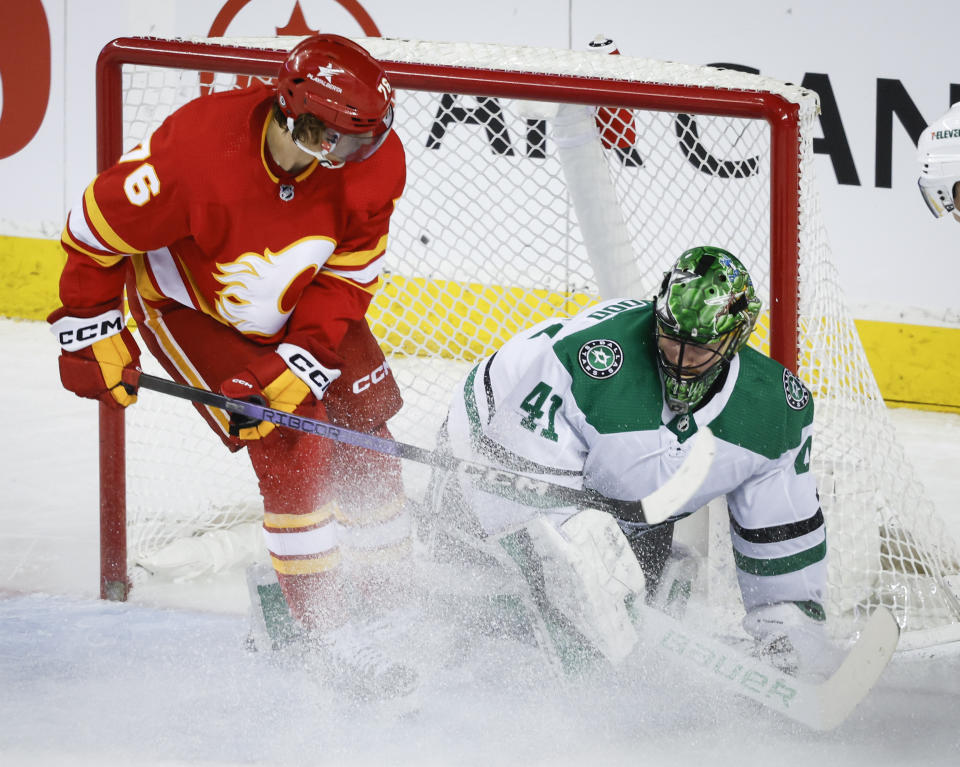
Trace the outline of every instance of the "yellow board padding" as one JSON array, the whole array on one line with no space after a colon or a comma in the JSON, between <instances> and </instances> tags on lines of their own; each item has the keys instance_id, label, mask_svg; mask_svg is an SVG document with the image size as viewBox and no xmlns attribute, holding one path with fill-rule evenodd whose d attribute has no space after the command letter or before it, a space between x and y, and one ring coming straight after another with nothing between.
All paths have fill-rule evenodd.
<instances>
[{"instance_id":1,"label":"yellow board padding","mask_svg":"<svg viewBox=\"0 0 960 767\"><path fill-rule=\"evenodd\" d=\"M389 353L408 355L438 355L472 362L489 354L517 332L549 317L571 315L596 301L585 293L563 293L508 286L493 286L436 279L408 278L391 274L386 276L367 313L376 337ZM960 352L960 329L859 320L855 324L883 398L890 405L960 413L960 387L956 386ZM21 319L42 320L59 305L58 278L66 258L57 240L0 236L0 315ZM767 352L767 318L762 316L750 345ZM836 333L839 337L847 330L822 328L819 333Z\"/></svg>"},{"instance_id":2,"label":"yellow board padding","mask_svg":"<svg viewBox=\"0 0 960 767\"><path fill-rule=\"evenodd\" d=\"M60 305L58 289L59 275L67 258L58 240L11 237L0 237L0 315L21 319L44 320L48 314Z\"/></svg>"},{"instance_id":3,"label":"yellow board padding","mask_svg":"<svg viewBox=\"0 0 960 767\"><path fill-rule=\"evenodd\" d=\"M855 320L858 333L885 400L890 404L927 409L960 412L960 389L957 385L960 371L960 329L862 320Z\"/></svg>"},{"instance_id":4,"label":"yellow board padding","mask_svg":"<svg viewBox=\"0 0 960 767\"><path fill-rule=\"evenodd\" d=\"M372 303L367 316L382 346L402 355L434 355L471 362L488 355L517 332L552 316L568 316L597 301L593 297L580 293L569 294L504 286L496 286L390 275ZM960 329L864 321L854 321L883 399L892 405L944 411L960 411L960 389L950 384L957 379L957 356L960 351ZM854 337L848 326L829 327L827 323L815 330L820 337L831 335L840 348L850 345L850 374L842 383L868 392L866 383L855 379ZM749 343L763 353L769 353L769 316L764 312ZM822 392L831 382L819 380L808 382Z\"/></svg>"},{"instance_id":5,"label":"yellow board padding","mask_svg":"<svg viewBox=\"0 0 960 767\"><path fill-rule=\"evenodd\" d=\"M539 289L490 285L388 275L368 310L368 320L381 345L395 354L444 357L472 362L489 355L516 333L545 319L557 316L568 316L597 301L586 294L566 294Z\"/></svg>"}]
</instances>

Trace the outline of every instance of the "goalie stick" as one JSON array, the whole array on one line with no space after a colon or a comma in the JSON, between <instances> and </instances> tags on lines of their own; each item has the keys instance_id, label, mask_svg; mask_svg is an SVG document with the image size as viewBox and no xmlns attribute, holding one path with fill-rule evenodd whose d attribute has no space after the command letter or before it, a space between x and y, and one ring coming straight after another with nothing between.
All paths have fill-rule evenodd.
<instances>
[{"instance_id":1,"label":"goalie stick","mask_svg":"<svg viewBox=\"0 0 960 767\"><path fill-rule=\"evenodd\" d=\"M650 645L663 655L681 662L703 677L719 682L729 689L812 729L823 731L834 729L843 722L870 691L890 660L899 640L900 626L887 608L878 607L864 625L857 640L832 676L822 682L808 681L788 675L743 651L693 629L662 612L636 600L631 606L639 629Z\"/></svg>"},{"instance_id":2,"label":"goalie stick","mask_svg":"<svg viewBox=\"0 0 960 767\"><path fill-rule=\"evenodd\" d=\"M709 472L716 450L715 438L709 428L701 427L696 440L679 470L659 488L640 500L632 501L609 498L594 490L573 488L549 482L508 470L454 457L446 453L435 451L274 409L254 402L229 398L213 392L140 372L136 383L125 381L123 385L132 393L139 387L281 426L445 470L466 474L486 491L522 501L527 498L541 506L545 500L559 506L574 505L595 508L609 513L626 522L653 525L661 523L677 512L697 491Z\"/></svg>"}]
</instances>

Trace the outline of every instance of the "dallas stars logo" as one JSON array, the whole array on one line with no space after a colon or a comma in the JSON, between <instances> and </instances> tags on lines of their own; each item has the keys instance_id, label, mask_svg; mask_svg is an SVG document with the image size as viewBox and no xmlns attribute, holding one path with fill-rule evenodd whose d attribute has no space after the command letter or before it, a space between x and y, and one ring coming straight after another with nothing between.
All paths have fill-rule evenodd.
<instances>
[{"instance_id":1,"label":"dallas stars logo","mask_svg":"<svg viewBox=\"0 0 960 767\"><path fill-rule=\"evenodd\" d=\"M783 373L783 384L785 393L786 401L789 407L795 410L802 410L808 402L810 397L810 393L801 380L790 371L785 369Z\"/></svg>"},{"instance_id":2,"label":"dallas stars logo","mask_svg":"<svg viewBox=\"0 0 960 767\"><path fill-rule=\"evenodd\" d=\"M603 339L595 339L584 344L579 350L578 359L581 367L588 376L597 379L608 379L617 373L623 364L623 355L621 347L614 341Z\"/></svg>"}]
</instances>

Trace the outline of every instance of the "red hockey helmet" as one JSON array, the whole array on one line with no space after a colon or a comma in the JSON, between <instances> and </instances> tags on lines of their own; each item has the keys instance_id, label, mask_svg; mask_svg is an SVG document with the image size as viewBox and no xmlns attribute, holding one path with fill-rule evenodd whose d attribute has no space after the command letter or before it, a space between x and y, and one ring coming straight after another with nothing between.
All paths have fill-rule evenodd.
<instances>
[{"instance_id":1,"label":"red hockey helmet","mask_svg":"<svg viewBox=\"0 0 960 767\"><path fill-rule=\"evenodd\" d=\"M393 121L393 102L392 89L382 65L359 45L344 37L332 34L317 34L303 40L290 51L279 72L277 101L281 111L291 122L303 114L313 114L331 130L343 135L337 155L344 160L361 160L373 154L386 138Z\"/></svg>"}]
</instances>

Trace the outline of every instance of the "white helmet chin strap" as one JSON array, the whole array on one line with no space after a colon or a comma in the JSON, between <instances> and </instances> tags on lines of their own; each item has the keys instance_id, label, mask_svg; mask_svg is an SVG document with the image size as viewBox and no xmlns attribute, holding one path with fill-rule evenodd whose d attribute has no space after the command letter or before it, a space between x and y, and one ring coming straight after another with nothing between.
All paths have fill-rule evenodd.
<instances>
[{"instance_id":1,"label":"white helmet chin strap","mask_svg":"<svg viewBox=\"0 0 960 767\"><path fill-rule=\"evenodd\" d=\"M297 148L318 160L323 167L334 169L343 167L344 163L335 161L329 159L326 150L315 151L308 148L294 137L294 118L287 116L287 126L290 136Z\"/></svg>"}]
</instances>

